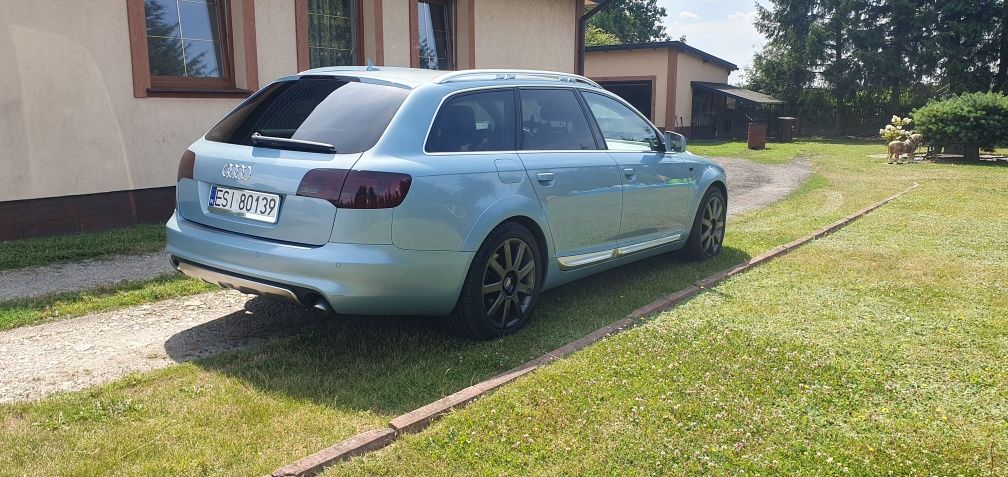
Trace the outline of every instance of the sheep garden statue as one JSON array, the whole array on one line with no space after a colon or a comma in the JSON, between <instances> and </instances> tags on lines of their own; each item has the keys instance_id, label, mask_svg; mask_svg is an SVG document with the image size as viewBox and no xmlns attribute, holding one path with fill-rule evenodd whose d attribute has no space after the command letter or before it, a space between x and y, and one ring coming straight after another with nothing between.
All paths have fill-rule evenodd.
<instances>
[{"instance_id":1,"label":"sheep garden statue","mask_svg":"<svg viewBox=\"0 0 1008 477\"><path fill-rule=\"evenodd\" d=\"M912 122L912 118L901 118L897 116L893 116L890 124L879 131L881 137L888 142L888 164L905 163L913 160L917 150L923 143L923 135L915 133L908 129L904 129L905 126L909 126ZM901 159L904 155L908 156L905 162Z\"/></svg>"}]
</instances>

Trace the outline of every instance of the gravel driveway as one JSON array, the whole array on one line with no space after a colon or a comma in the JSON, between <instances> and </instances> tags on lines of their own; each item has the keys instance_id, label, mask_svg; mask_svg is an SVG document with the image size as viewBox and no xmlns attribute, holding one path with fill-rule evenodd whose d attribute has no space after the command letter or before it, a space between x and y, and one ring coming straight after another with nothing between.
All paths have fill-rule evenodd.
<instances>
[{"instance_id":1,"label":"gravel driveway","mask_svg":"<svg viewBox=\"0 0 1008 477\"><path fill-rule=\"evenodd\" d=\"M0 271L0 283L5 284L0 290L0 301L22 298L29 298L67 292L82 291L115 284L123 281L152 279L175 271L163 251L153 253L130 255L119 255L68 263L29 268Z\"/></svg>"},{"instance_id":2,"label":"gravel driveway","mask_svg":"<svg viewBox=\"0 0 1008 477\"><path fill-rule=\"evenodd\" d=\"M291 335L326 318L318 313L246 296L234 291L218 291L39 325L0 332L0 363L4 364L0 378L0 402L35 399L56 391L81 389L105 382L131 372L157 369L231 350L260 346L271 340ZM809 160L799 159L783 165L762 165L739 159L715 158L727 171L729 185L729 216L747 212L781 199L805 182L811 173ZM45 267L17 276L22 282L39 284L54 280L58 273L59 283L94 283L83 279L85 275L94 276L89 267L111 268L108 261L97 260L80 264ZM16 289L9 279L14 275L0 275L3 296ZM128 279L144 278L143 270L130 269ZM167 263L163 256L150 262ZM156 277L162 270L150 270Z\"/></svg>"}]
</instances>

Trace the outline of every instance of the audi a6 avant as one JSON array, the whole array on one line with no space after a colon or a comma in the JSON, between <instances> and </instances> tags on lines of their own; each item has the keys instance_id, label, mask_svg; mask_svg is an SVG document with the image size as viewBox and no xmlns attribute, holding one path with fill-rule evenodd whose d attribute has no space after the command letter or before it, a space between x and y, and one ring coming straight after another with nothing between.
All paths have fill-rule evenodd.
<instances>
[{"instance_id":1,"label":"audi a6 avant","mask_svg":"<svg viewBox=\"0 0 1008 477\"><path fill-rule=\"evenodd\" d=\"M631 106L584 77L554 72L477 70L445 73L414 68L322 68L280 79L250 97L184 152L178 169L177 210L167 225L167 252L178 271L222 286L338 313L384 315L443 315L458 333L481 340L511 333L526 324L542 291L615 266L680 249L693 258L710 258L721 252L727 201L724 171L715 164L685 151L685 138L673 133L663 134Z\"/></svg>"}]
</instances>

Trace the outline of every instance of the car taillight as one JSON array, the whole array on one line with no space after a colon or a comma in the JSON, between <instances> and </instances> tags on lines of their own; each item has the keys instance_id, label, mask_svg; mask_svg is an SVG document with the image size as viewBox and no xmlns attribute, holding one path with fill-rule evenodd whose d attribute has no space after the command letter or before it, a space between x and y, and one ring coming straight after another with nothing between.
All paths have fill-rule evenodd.
<instances>
[{"instance_id":1,"label":"car taillight","mask_svg":"<svg viewBox=\"0 0 1008 477\"><path fill-rule=\"evenodd\" d=\"M182 180L183 178L194 179L195 154L191 150L186 150L182 156L178 167L177 178L177 182Z\"/></svg>"},{"instance_id":2,"label":"car taillight","mask_svg":"<svg viewBox=\"0 0 1008 477\"><path fill-rule=\"evenodd\" d=\"M313 169L306 174L299 185L297 195L328 200L339 208L360 209L372 209L393 208L399 206L405 198L413 181L409 174L366 171L350 171L339 169Z\"/></svg>"},{"instance_id":3,"label":"car taillight","mask_svg":"<svg viewBox=\"0 0 1008 477\"><path fill-rule=\"evenodd\" d=\"M303 178L298 187L297 195L306 197L317 198L327 200L339 207L339 199L343 184L349 171L338 169L312 169Z\"/></svg>"}]
</instances>

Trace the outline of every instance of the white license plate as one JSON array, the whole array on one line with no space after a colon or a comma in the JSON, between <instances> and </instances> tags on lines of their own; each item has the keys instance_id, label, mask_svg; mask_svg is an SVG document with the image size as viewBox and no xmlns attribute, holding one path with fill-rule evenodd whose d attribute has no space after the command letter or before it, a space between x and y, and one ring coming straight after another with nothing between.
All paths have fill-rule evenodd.
<instances>
[{"instance_id":1,"label":"white license plate","mask_svg":"<svg viewBox=\"0 0 1008 477\"><path fill-rule=\"evenodd\" d=\"M231 189L212 185L210 192L208 206L211 211L222 212L243 217L254 220L272 223L276 223L279 209L280 201L279 195L245 190Z\"/></svg>"}]
</instances>

